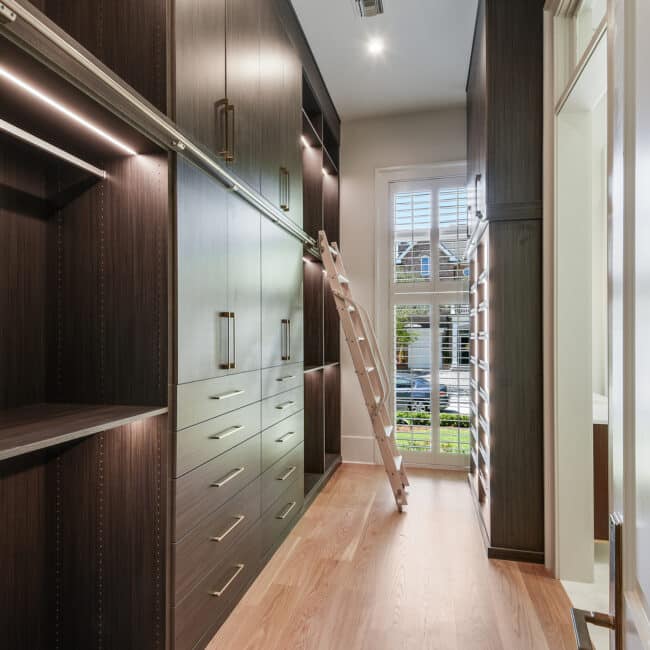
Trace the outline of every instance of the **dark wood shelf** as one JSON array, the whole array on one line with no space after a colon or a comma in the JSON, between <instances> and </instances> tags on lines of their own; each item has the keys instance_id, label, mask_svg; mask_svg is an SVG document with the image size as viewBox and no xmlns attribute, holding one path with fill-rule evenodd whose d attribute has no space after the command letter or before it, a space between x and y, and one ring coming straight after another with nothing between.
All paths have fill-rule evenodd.
<instances>
[{"instance_id":1,"label":"dark wood shelf","mask_svg":"<svg viewBox=\"0 0 650 650\"><path fill-rule=\"evenodd\" d=\"M3 411L0 415L0 461L75 440L128 424L135 421L161 415L168 412L167 407L108 405L92 405L42 403Z\"/></svg>"}]
</instances>

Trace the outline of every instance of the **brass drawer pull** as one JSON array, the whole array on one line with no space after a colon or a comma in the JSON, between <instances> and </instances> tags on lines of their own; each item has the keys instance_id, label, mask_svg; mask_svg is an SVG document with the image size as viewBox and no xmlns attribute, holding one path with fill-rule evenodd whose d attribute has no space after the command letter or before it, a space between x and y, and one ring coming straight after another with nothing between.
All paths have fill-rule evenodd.
<instances>
[{"instance_id":1,"label":"brass drawer pull","mask_svg":"<svg viewBox=\"0 0 650 650\"><path fill-rule=\"evenodd\" d=\"M285 481L297 470L297 466L292 466L285 474L277 478L278 481Z\"/></svg>"},{"instance_id":2,"label":"brass drawer pull","mask_svg":"<svg viewBox=\"0 0 650 650\"><path fill-rule=\"evenodd\" d=\"M296 378L296 376L294 375L287 375L287 376L276 378L276 381L282 383L289 381Z\"/></svg>"},{"instance_id":3,"label":"brass drawer pull","mask_svg":"<svg viewBox=\"0 0 650 650\"><path fill-rule=\"evenodd\" d=\"M240 474L245 471L246 467L240 467L233 470L227 475L223 478L216 481L211 484L211 487L215 487L219 488L224 486L235 478Z\"/></svg>"},{"instance_id":4,"label":"brass drawer pull","mask_svg":"<svg viewBox=\"0 0 650 650\"><path fill-rule=\"evenodd\" d=\"M295 404L295 401L288 401L281 404L280 404L275 407L278 410L284 410Z\"/></svg>"},{"instance_id":5,"label":"brass drawer pull","mask_svg":"<svg viewBox=\"0 0 650 650\"><path fill-rule=\"evenodd\" d=\"M282 520L286 519L286 518L296 506L297 502L294 501L286 505L285 508L280 514L276 515L276 519Z\"/></svg>"},{"instance_id":6,"label":"brass drawer pull","mask_svg":"<svg viewBox=\"0 0 650 650\"><path fill-rule=\"evenodd\" d=\"M223 400L232 398L241 395L245 393L245 391L240 389L241 390L236 390L225 393L218 395L212 396L211 399L218 400Z\"/></svg>"},{"instance_id":7,"label":"brass drawer pull","mask_svg":"<svg viewBox=\"0 0 650 650\"><path fill-rule=\"evenodd\" d=\"M238 432L246 427L243 425L236 425L216 434L209 436L211 439L220 440L225 439Z\"/></svg>"},{"instance_id":8,"label":"brass drawer pull","mask_svg":"<svg viewBox=\"0 0 650 650\"><path fill-rule=\"evenodd\" d=\"M285 435L275 441L278 443L283 443L288 439L296 435L296 432L292 431L285 434Z\"/></svg>"},{"instance_id":9,"label":"brass drawer pull","mask_svg":"<svg viewBox=\"0 0 650 650\"><path fill-rule=\"evenodd\" d=\"M225 530L221 535L217 536L211 537L211 541L221 542L241 524L245 519L245 515L238 515L234 517L235 521L232 525Z\"/></svg>"},{"instance_id":10,"label":"brass drawer pull","mask_svg":"<svg viewBox=\"0 0 650 650\"><path fill-rule=\"evenodd\" d=\"M221 589L212 592L209 594L216 597L220 597L223 595L233 582L243 570L246 566L243 564L236 564L233 568L237 569Z\"/></svg>"}]
</instances>

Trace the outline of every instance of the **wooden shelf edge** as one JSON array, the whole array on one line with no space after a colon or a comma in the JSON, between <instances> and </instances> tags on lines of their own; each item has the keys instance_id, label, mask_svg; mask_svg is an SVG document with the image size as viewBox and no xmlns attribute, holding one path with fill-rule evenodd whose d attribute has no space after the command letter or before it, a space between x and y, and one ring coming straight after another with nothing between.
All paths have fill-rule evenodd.
<instances>
[{"instance_id":1,"label":"wooden shelf edge","mask_svg":"<svg viewBox=\"0 0 650 650\"><path fill-rule=\"evenodd\" d=\"M340 362L330 362L322 365L314 366L306 366L304 369L304 374L315 372L321 370L331 367L335 367L340 365Z\"/></svg>"},{"instance_id":2,"label":"wooden shelf edge","mask_svg":"<svg viewBox=\"0 0 650 650\"><path fill-rule=\"evenodd\" d=\"M7 411L0 415L0 461L27 454L93 435L105 431L124 426L133 422L165 414L169 411L167 407L115 405L92 405L42 404ZM6 426L2 426L4 420Z\"/></svg>"}]
</instances>

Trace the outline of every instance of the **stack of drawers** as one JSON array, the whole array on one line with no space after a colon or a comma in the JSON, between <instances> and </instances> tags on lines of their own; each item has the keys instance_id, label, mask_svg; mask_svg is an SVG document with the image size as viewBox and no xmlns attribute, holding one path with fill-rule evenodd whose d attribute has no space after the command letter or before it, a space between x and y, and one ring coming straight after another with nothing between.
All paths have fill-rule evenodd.
<instances>
[{"instance_id":1,"label":"stack of drawers","mask_svg":"<svg viewBox=\"0 0 650 650\"><path fill-rule=\"evenodd\" d=\"M304 461L303 364L294 364L180 385L176 388L176 452L173 486L174 517L172 530L174 631L175 650L188 650L204 646L238 601L269 555L301 512L304 496Z\"/></svg>"}]
</instances>

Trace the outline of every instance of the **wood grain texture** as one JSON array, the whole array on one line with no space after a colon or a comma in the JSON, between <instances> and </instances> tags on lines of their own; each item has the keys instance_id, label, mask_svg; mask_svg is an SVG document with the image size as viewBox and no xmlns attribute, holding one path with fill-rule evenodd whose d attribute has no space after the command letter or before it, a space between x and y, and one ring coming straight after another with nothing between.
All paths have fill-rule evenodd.
<instances>
[{"instance_id":1,"label":"wood grain texture","mask_svg":"<svg viewBox=\"0 0 650 650\"><path fill-rule=\"evenodd\" d=\"M303 230L316 240L318 236L318 231L323 228L323 176L322 172L323 160L323 147L309 146L302 146L303 193Z\"/></svg>"},{"instance_id":2,"label":"wood grain texture","mask_svg":"<svg viewBox=\"0 0 650 650\"><path fill-rule=\"evenodd\" d=\"M325 451L330 454L341 454L341 387L340 366L328 366L323 370L324 386L325 432Z\"/></svg>"},{"instance_id":3,"label":"wood grain texture","mask_svg":"<svg viewBox=\"0 0 650 650\"><path fill-rule=\"evenodd\" d=\"M304 375L304 411L305 417L304 443L305 473L322 474L324 470L325 457L324 438L324 404L323 381L323 370L313 371Z\"/></svg>"},{"instance_id":4,"label":"wood grain texture","mask_svg":"<svg viewBox=\"0 0 650 650\"><path fill-rule=\"evenodd\" d=\"M43 0L45 14L107 66L115 72L164 114L167 110L167 50L166 45L167 1L163 0L142 0L135 4L116 3L105 0L95 0L91 4L74 0Z\"/></svg>"},{"instance_id":5,"label":"wood grain texture","mask_svg":"<svg viewBox=\"0 0 650 650\"><path fill-rule=\"evenodd\" d=\"M386 650L400 648L411 650L463 650L474 647L483 650L573 650L575 646L570 619L570 603L560 583L548 577L543 567L487 560L478 537L472 504L462 474L410 469L412 484L408 514L397 513L382 467L343 465L311 506L209 645L207 649L234 648L241 650L327 649L332 648Z\"/></svg>"},{"instance_id":6,"label":"wood grain texture","mask_svg":"<svg viewBox=\"0 0 650 650\"><path fill-rule=\"evenodd\" d=\"M321 263L308 261L303 263L304 275L303 299L304 303L304 358L305 366L319 366L323 364L324 358L324 294L323 269Z\"/></svg>"},{"instance_id":7,"label":"wood grain texture","mask_svg":"<svg viewBox=\"0 0 650 650\"><path fill-rule=\"evenodd\" d=\"M594 538L600 540L609 540L609 534L609 438L607 425L593 425L594 480Z\"/></svg>"},{"instance_id":8,"label":"wood grain texture","mask_svg":"<svg viewBox=\"0 0 650 650\"><path fill-rule=\"evenodd\" d=\"M68 442L128 424L134 421L166 413L166 407L152 411L150 407L110 405L88 405L43 403L20 408L0 411L0 461L16 456Z\"/></svg>"}]
</instances>

